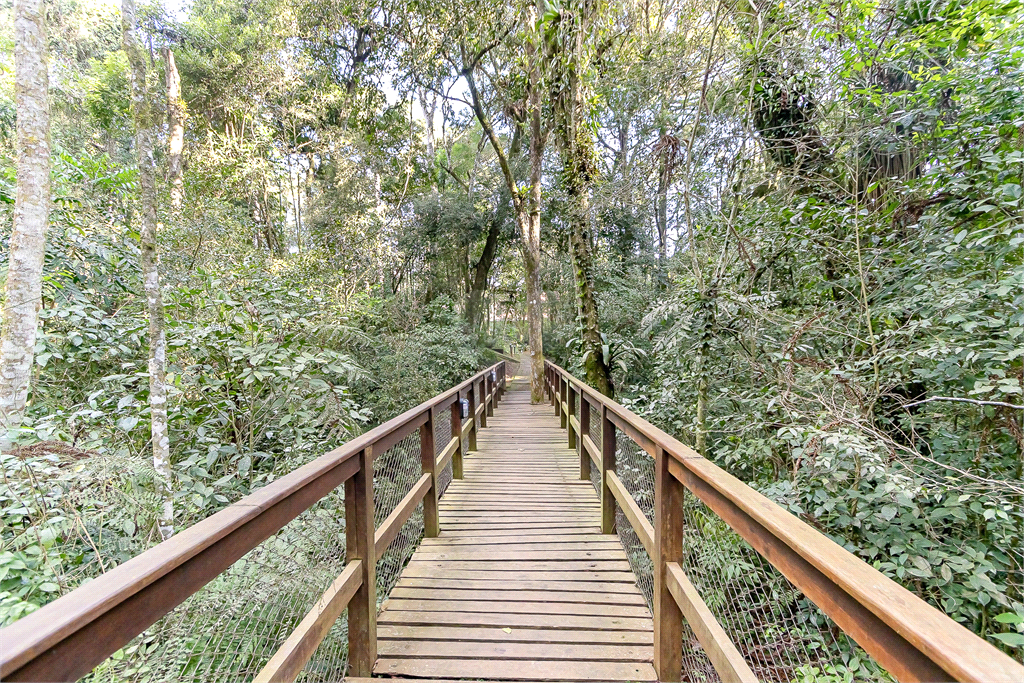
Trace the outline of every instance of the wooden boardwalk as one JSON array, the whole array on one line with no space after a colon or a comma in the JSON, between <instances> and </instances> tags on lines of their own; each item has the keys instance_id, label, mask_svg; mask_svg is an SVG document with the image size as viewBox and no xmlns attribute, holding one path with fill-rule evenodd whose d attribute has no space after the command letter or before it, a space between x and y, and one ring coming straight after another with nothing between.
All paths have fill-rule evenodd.
<instances>
[{"instance_id":1,"label":"wooden boardwalk","mask_svg":"<svg viewBox=\"0 0 1024 683\"><path fill-rule=\"evenodd\" d=\"M601 535L599 501L591 483L579 479L579 456L569 447L549 404L531 406L528 393L515 382L478 437L479 450L464 458L464 479L452 481L440 503L441 536L422 541L378 617L378 659L373 673L378 676L477 680L640 681L657 680L653 666L653 620L616 535Z\"/></svg>"},{"instance_id":2,"label":"wooden boardwalk","mask_svg":"<svg viewBox=\"0 0 1024 683\"><path fill-rule=\"evenodd\" d=\"M193 595L236 562L344 484L346 565L283 641L264 619L246 619L245 603L227 607L225 618L191 635L208 639L229 628L239 649L196 650L194 638L164 644L171 668L179 652L195 659L212 680L249 679L259 651L276 642L278 647L253 680L259 683L298 680L340 617L347 612L347 649L332 648L307 674L324 679L363 683L398 678L456 681L655 681L694 680L714 671L719 680L750 683L838 660L838 628L865 650L854 650L896 680L1022 683L1024 667L800 520L649 423L551 363L544 364L545 392L560 409L530 405L524 377L517 377L497 407L511 364L503 359L465 381L370 430L0 630L0 679L7 681L74 681L83 677ZM779 587L779 571L792 583L779 606L775 590L749 593L763 602L733 604L713 585L714 614L685 571L726 571L685 562L683 494L698 498L720 520L713 535L690 540L725 545L719 557L730 557L741 537L760 558L744 579L749 586ZM654 564L655 615L652 620L616 535L600 534L598 499L555 416L576 403L589 415L596 407L608 452L595 446L575 417L566 422L602 472L605 514L620 510ZM375 525L374 458L419 432L421 476L383 522ZM457 437L436 445L435 423L450 419L453 435L462 433L459 399L496 411L478 435L479 450L464 457L465 480L452 482L438 507L434 505L439 468L457 456ZM378 616L376 561L417 509L423 509L425 526L441 535L422 541ZM612 448L620 434L655 457L655 511L650 520L619 478ZM757 612L756 634L736 621ZM817 631L818 608L835 622ZM281 587L291 607L299 608L290 585ZM301 615L293 610L274 613L289 621ZM833 644L817 651L823 632ZM723 523L736 535L718 538ZM703 563L717 561L702 551Z\"/></svg>"}]
</instances>

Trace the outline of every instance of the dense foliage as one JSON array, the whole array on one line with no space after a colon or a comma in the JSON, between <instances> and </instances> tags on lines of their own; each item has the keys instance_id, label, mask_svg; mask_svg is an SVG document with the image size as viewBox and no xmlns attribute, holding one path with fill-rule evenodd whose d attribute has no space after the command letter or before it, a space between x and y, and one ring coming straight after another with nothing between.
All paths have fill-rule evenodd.
<instances>
[{"instance_id":1,"label":"dense foliage","mask_svg":"<svg viewBox=\"0 0 1024 683\"><path fill-rule=\"evenodd\" d=\"M323 0L196 0L182 11L143 7L154 94L163 92L162 48L174 49L187 108L183 211L169 210L170 179L160 178L160 243L166 314L176 526L181 529L353 435L450 386L493 358L488 348L522 349L528 338L523 257L509 179L525 188L531 145L530 102L541 101L543 146L541 266L545 354L583 376L597 353L618 398L1019 660L1024 657L1024 15L1019 0L837 0L830 2L515 3L497 6L472 0L404 4ZM147 319L139 265L137 174L118 9L98 0L52 0L49 13L54 200L47 245L41 331L26 426L3 459L0 625L9 622L156 542L157 500L148 448ZM6 263L15 181L11 35L0 28L0 264ZM581 292L590 281L596 302L596 331ZM574 48L565 37L578 22L587 32Z\"/></svg>"}]
</instances>

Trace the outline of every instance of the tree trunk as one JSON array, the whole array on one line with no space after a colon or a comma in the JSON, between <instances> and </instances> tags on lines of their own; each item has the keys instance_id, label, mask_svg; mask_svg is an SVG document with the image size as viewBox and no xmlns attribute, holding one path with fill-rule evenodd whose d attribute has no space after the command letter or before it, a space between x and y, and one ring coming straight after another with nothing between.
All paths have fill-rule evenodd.
<instances>
[{"instance_id":1,"label":"tree trunk","mask_svg":"<svg viewBox=\"0 0 1024 683\"><path fill-rule=\"evenodd\" d=\"M531 403L543 403L543 367L544 363L542 325L542 294L539 271L540 259L540 214L542 162L547 135L541 124L542 109L540 67L536 39L531 37L524 42L528 65L527 99L530 119L530 184L525 193L519 189L506 155L483 108L476 84L472 66L463 71L472 97L473 110L496 155L512 199L516 222L521 234L526 275L527 309L531 363ZM536 19L544 14L544 0L538 0L536 7L527 7L524 13L524 26L535 32Z\"/></svg>"},{"instance_id":2,"label":"tree trunk","mask_svg":"<svg viewBox=\"0 0 1024 683\"><path fill-rule=\"evenodd\" d=\"M186 108L181 96L181 85L173 52L170 48L164 48L163 52L166 68L166 86L169 132L168 166L170 187L170 202L172 213L177 214L181 211L183 200L183 177L182 158L184 131L184 124L186 116Z\"/></svg>"},{"instance_id":3,"label":"tree trunk","mask_svg":"<svg viewBox=\"0 0 1024 683\"><path fill-rule=\"evenodd\" d=\"M490 270L496 255L502 224L505 218L503 212L499 212L492 220L481 257L473 267L473 277L466 306L466 317L471 329L475 332L478 328L482 298L487 286Z\"/></svg>"},{"instance_id":4,"label":"tree trunk","mask_svg":"<svg viewBox=\"0 0 1024 683\"><path fill-rule=\"evenodd\" d=\"M428 171L432 178L434 175L436 160L436 151L434 129L434 125L437 100L437 96L432 93L428 96L427 91L422 88L419 91L419 96L420 104L424 114L425 132L426 151L428 164Z\"/></svg>"},{"instance_id":5,"label":"tree trunk","mask_svg":"<svg viewBox=\"0 0 1024 683\"><path fill-rule=\"evenodd\" d=\"M534 33L526 43L529 70L527 95L529 110L530 132L529 156L530 180L525 221L520 221L520 229L523 246L527 307L528 337L531 361L531 403L538 404L544 402L543 293L540 277L541 247L541 223L540 218L541 196L541 181L547 134L542 125L542 100L540 62L538 51L539 38ZM528 16L529 26L536 26L536 19L544 14L545 9L543 0L538 0L534 16Z\"/></svg>"},{"instance_id":6,"label":"tree trunk","mask_svg":"<svg viewBox=\"0 0 1024 683\"><path fill-rule=\"evenodd\" d=\"M16 0L14 8L17 185L3 318L3 330L0 339L0 450L8 447L12 438L11 430L19 428L23 419L31 377L41 297L42 275L50 200L50 154L47 57L48 49L45 27L44 4L42 0Z\"/></svg>"},{"instance_id":7,"label":"tree trunk","mask_svg":"<svg viewBox=\"0 0 1024 683\"><path fill-rule=\"evenodd\" d=\"M608 362L605 357L593 281L593 263L589 225L589 183L580 182L577 175L577 180L566 183L570 202L570 241L577 298L577 312L582 334L583 362L587 383L607 396L613 396L613 389Z\"/></svg>"},{"instance_id":8,"label":"tree trunk","mask_svg":"<svg viewBox=\"0 0 1024 683\"><path fill-rule=\"evenodd\" d=\"M567 3L560 12L559 29L563 40L549 46L550 56L554 124L563 162L562 180L568 197L571 248L576 288L578 319L582 329L583 363L587 382L605 395L613 396L613 388L609 366L604 352L594 287L590 227L589 192L596 166L592 136L584 118L589 110L588 93L580 74L585 72L585 52L583 42L589 33L588 20L583 14L594 9L583 3Z\"/></svg>"},{"instance_id":9,"label":"tree trunk","mask_svg":"<svg viewBox=\"0 0 1024 683\"><path fill-rule=\"evenodd\" d=\"M159 262L157 244L157 222L153 143L157 123L149 101L147 84L145 55L137 35L134 0L122 0L122 25L124 46L131 68L131 105L134 123L141 205L141 263L149 321L149 357L148 361L153 462L156 475L156 489L163 503L157 523L162 539L168 539L173 533L172 471L170 462L165 380L166 350L163 303L159 275Z\"/></svg>"},{"instance_id":10,"label":"tree trunk","mask_svg":"<svg viewBox=\"0 0 1024 683\"><path fill-rule=\"evenodd\" d=\"M659 170L656 200L656 224L658 235L658 242L659 260L663 266L667 256L667 212L668 204L667 195L671 172L671 151L666 145L660 150L659 159ZM659 138L659 144L666 139L665 129L663 126Z\"/></svg>"}]
</instances>

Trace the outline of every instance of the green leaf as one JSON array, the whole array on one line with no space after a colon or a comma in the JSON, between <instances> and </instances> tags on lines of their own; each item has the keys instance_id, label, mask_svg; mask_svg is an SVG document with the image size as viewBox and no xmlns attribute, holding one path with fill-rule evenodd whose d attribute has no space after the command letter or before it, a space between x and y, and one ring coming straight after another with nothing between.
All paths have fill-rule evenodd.
<instances>
[{"instance_id":1,"label":"green leaf","mask_svg":"<svg viewBox=\"0 0 1024 683\"><path fill-rule=\"evenodd\" d=\"M1024 647L1024 634L1014 633L997 633L993 634L990 634L990 637L995 638L1012 647Z\"/></svg>"},{"instance_id":2,"label":"green leaf","mask_svg":"<svg viewBox=\"0 0 1024 683\"><path fill-rule=\"evenodd\" d=\"M1022 616L1013 612L1006 612L995 616L994 618L996 622L1007 624L1020 624L1024 623L1024 616Z\"/></svg>"}]
</instances>

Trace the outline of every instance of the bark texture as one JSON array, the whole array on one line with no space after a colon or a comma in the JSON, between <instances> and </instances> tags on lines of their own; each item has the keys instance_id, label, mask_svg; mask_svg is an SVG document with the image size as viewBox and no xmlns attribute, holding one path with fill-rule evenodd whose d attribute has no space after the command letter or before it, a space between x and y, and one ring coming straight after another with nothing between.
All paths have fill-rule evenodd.
<instances>
[{"instance_id":1,"label":"bark texture","mask_svg":"<svg viewBox=\"0 0 1024 683\"><path fill-rule=\"evenodd\" d=\"M172 211L176 214L181 211L184 196L183 181L183 164L182 159L184 136L184 124L186 117L186 107L181 95L181 84L173 52L170 48L164 48L163 55L165 60L167 105L169 130L168 151L168 178L170 185L170 203Z\"/></svg>"},{"instance_id":2,"label":"bark texture","mask_svg":"<svg viewBox=\"0 0 1024 683\"><path fill-rule=\"evenodd\" d=\"M568 197L570 243L576 288L578 320L581 328L583 362L587 383L607 396L613 396L613 387L608 360L605 356L594 286L591 226L589 195L596 169L594 145L587 119L589 115L589 93L580 74L585 71L587 57L584 42L592 30L590 16L597 10L588 0L579 0L563 5L556 30L561 39L549 43L549 59L552 89L551 97L555 131L563 163L562 181Z\"/></svg>"},{"instance_id":3,"label":"bark texture","mask_svg":"<svg viewBox=\"0 0 1024 683\"><path fill-rule=\"evenodd\" d=\"M14 4L14 12L17 186L3 318L3 330L0 336L0 448L7 448L11 438L11 430L21 427L31 378L41 296L42 273L50 200L50 157L47 56L44 5L43 0L17 0Z\"/></svg>"},{"instance_id":4,"label":"bark texture","mask_svg":"<svg viewBox=\"0 0 1024 683\"><path fill-rule=\"evenodd\" d=\"M146 57L137 34L134 0L122 0L122 26L124 47L131 67L131 105L135 130L135 144L137 157L141 205L141 262L149 321L149 348L148 371L149 375L152 447L157 492L163 502L157 524L164 540L173 534L172 470L170 462L165 380L166 370L166 344L163 305L159 274L155 174L153 146L157 122L150 104L146 76Z\"/></svg>"},{"instance_id":5,"label":"bark texture","mask_svg":"<svg viewBox=\"0 0 1024 683\"><path fill-rule=\"evenodd\" d=\"M525 269L527 305L528 336L531 360L531 403L540 403L544 401L543 304L542 298L543 292L540 279L541 235L540 209L541 205L541 179L547 134L542 125L542 102L540 61L537 45L532 38L526 44L529 68L527 98L528 102L530 133L529 160L530 174L525 227L520 225ZM544 6L542 0L536 7L537 15L543 16ZM530 26L536 26L536 16L530 16Z\"/></svg>"}]
</instances>

